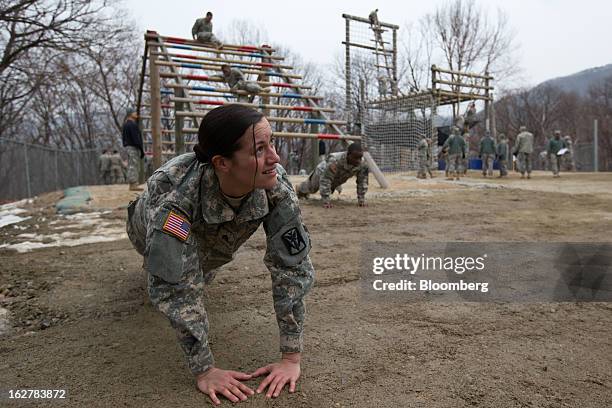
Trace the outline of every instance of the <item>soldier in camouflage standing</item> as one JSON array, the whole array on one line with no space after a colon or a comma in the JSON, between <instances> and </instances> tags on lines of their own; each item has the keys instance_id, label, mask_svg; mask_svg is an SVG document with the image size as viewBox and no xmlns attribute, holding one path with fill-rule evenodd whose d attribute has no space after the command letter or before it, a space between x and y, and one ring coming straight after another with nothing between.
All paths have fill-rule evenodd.
<instances>
[{"instance_id":1,"label":"soldier in camouflage standing","mask_svg":"<svg viewBox=\"0 0 612 408\"><path fill-rule=\"evenodd\" d=\"M115 149L109 157L110 165L110 176L112 184L120 184L124 182L123 172L124 168L124 164L118 151Z\"/></svg>"},{"instance_id":2,"label":"soldier in camouflage standing","mask_svg":"<svg viewBox=\"0 0 612 408\"><path fill-rule=\"evenodd\" d=\"M448 148L449 159L447 167L448 167L448 171L449 181L454 179L459 180L461 175L463 174L463 162L466 155L466 145L465 141L461 135L458 126L453 126L450 136L446 140L442 148Z\"/></svg>"},{"instance_id":3,"label":"soldier in camouflage standing","mask_svg":"<svg viewBox=\"0 0 612 408\"><path fill-rule=\"evenodd\" d=\"M424 136L420 142L417 148L418 152L418 162L419 168L417 178L421 178L426 179L428 174L433 177L431 170L431 158L430 139Z\"/></svg>"},{"instance_id":4,"label":"soldier in camouflage standing","mask_svg":"<svg viewBox=\"0 0 612 408\"><path fill-rule=\"evenodd\" d=\"M547 153L549 157L551 164L551 169L554 177L560 177L559 173L562 159L562 155L558 155L560 150L566 148L565 141L561 138L561 134L560 130L555 130L553 138L549 139L547 146Z\"/></svg>"},{"instance_id":5,"label":"soldier in camouflage standing","mask_svg":"<svg viewBox=\"0 0 612 408\"><path fill-rule=\"evenodd\" d=\"M142 190L138 185L138 173L141 160L144 158L144 152L142 136L139 128L137 122L138 117L137 112L133 109L128 109L126 119L124 122L122 130L122 139L123 145L126 149L128 157L127 181L129 185L129 190L137 191Z\"/></svg>"},{"instance_id":6,"label":"soldier in camouflage standing","mask_svg":"<svg viewBox=\"0 0 612 408\"><path fill-rule=\"evenodd\" d=\"M486 131L485 136L481 139L479 149L479 156L482 160L482 174L485 178L487 175L491 177L493 176L493 166L495 158L496 152L496 146L495 142L490 135L490 131Z\"/></svg>"},{"instance_id":7,"label":"soldier in camouflage standing","mask_svg":"<svg viewBox=\"0 0 612 408\"><path fill-rule=\"evenodd\" d=\"M359 206L365 206L365 197L368 187L368 180L369 170L363 158L363 151L360 143L351 143L346 152L331 153L328 157L326 161L321 162L309 176L308 179L301 183L296 189L300 198L308 198L308 195L319 191L322 199L324 208L331 208L331 196L334 191L338 191L341 185L354 175L356 178L356 183L358 203Z\"/></svg>"},{"instance_id":8,"label":"soldier in camouflage standing","mask_svg":"<svg viewBox=\"0 0 612 408\"><path fill-rule=\"evenodd\" d=\"M206 14L205 18L201 18L197 19L192 28L192 38L197 41L204 44L212 43L217 49L221 49L223 46L221 41L212 33L213 29L212 21L213 15L209 10Z\"/></svg>"},{"instance_id":9,"label":"soldier in camouflage standing","mask_svg":"<svg viewBox=\"0 0 612 408\"><path fill-rule=\"evenodd\" d=\"M305 313L304 298L312 285L314 270L309 257L310 239L302 220L297 198L275 151L269 123L261 113L247 107L230 104L212 110L202 119L194 152L176 157L158 169L147 182L147 190L128 207L127 231L131 241L138 252L144 256L144 263L148 276L148 291L152 304L169 319L176 332L189 367L195 377L197 388L218 405L221 394L234 403L246 399L255 392L241 381L268 374L256 389L258 393L266 390L267 397L277 397L285 385L289 385L289 392L294 392L299 378ZM219 267L231 261L236 251L262 224L267 237L267 248L264 261L271 274L274 306L280 334L280 351L283 355L278 362L259 368L249 374L216 367L209 341L209 323L204 305L203 290L213 279Z\"/></svg>"},{"instance_id":10,"label":"soldier in camouflage standing","mask_svg":"<svg viewBox=\"0 0 612 408\"><path fill-rule=\"evenodd\" d=\"M508 144L506 136L503 133L499 135L499 142L496 147L496 153L499 165L500 174L499 177L505 177L508 175L507 166L509 150Z\"/></svg>"},{"instance_id":11,"label":"soldier in camouflage standing","mask_svg":"<svg viewBox=\"0 0 612 408\"><path fill-rule=\"evenodd\" d=\"M450 163L449 161L448 146L444 147L441 147L438 153L438 158L439 160L443 160L445 164L445 177L449 177L449 167Z\"/></svg>"},{"instance_id":12,"label":"soldier in camouflage standing","mask_svg":"<svg viewBox=\"0 0 612 408\"><path fill-rule=\"evenodd\" d=\"M468 130L465 130L462 135L462 137L465 143L465 154L462 161L463 169L463 173L462 171L463 176L466 176L469 168L470 168L469 162L470 144L470 138L471 140L470 134Z\"/></svg>"},{"instance_id":13,"label":"soldier in camouflage standing","mask_svg":"<svg viewBox=\"0 0 612 408\"><path fill-rule=\"evenodd\" d=\"M519 131L520 132L517 136L513 153L517 156L519 173L521 173L521 178L525 178L525 173L527 174L527 178L530 179L532 170L532 157L534 141L534 137L533 134L527 131L525 126L520 126Z\"/></svg>"},{"instance_id":14,"label":"soldier in camouflage standing","mask_svg":"<svg viewBox=\"0 0 612 408\"><path fill-rule=\"evenodd\" d=\"M109 154L107 149L104 149L101 154L99 158L99 164L98 168L102 184L106 185L110 184L110 159Z\"/></svg>"}]
</instances>

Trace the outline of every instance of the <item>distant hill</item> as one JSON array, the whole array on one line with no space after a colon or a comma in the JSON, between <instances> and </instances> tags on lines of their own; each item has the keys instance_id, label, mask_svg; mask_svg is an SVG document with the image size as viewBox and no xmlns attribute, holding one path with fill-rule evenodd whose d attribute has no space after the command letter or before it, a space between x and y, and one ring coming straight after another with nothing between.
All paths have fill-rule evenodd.
<instances>
[{"instance_id":1,"label":"distant hill","mask_svg":"<svg viewBox=\"0 0 612 408\"><path fill-rule=\"evenodd\" d=\"M548 85L552 85L558 87L567 92L575 92L582 96L586 95L590 87L594 84L604 79L604 78L612 76L612 63L604 66L587 69L574 74L545 81L537 86L536 88Z\"/></svg>"}]
</instances>

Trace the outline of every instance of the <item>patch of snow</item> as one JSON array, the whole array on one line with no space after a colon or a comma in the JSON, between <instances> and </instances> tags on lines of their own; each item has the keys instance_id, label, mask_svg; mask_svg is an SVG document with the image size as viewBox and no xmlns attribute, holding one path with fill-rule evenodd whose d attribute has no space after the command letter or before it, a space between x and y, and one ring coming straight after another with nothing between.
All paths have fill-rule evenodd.
<instances>
[{"instance_id":1,"label":"patch of snow","mask_svg":"<svg viewBox=\"0 0 612 408\"><path fill-rule=\"evenodd\" d=\"M0 228L9 225L19 223L26 220L32 218L30 217L21 217L16 215L10 214L6 214L8 215L0 215Z\"/></svg>"}]
</instances>

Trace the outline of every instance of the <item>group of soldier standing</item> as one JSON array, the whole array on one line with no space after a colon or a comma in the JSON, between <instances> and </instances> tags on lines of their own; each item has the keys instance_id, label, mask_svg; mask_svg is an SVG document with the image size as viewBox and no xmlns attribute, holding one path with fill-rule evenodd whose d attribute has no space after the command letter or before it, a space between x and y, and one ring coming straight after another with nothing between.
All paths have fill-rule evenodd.
<instances>
[{"instance_id":1,"label":"group of soldier standing","mask_svg":"<svg viewBox=\"0 0 612 408\"><path fill-rule=\"evenodd\" d=\"M466 130L462 136L459 126L452 126L450 135L441 147L438 155L445 163L445 174L448 180L458 180L465 175L469 166L468 159L469 150L468 139L469 134ZM498 177L506 177L508 173L508 166L510 150L508 140L505 134L499 134L497 142L487 130L479 142L478 156L482 162L482 177L492 177L494 162L498 160L499 172ZM559 173L563 167L569 170L574 170L573 145L569 135L562 138L560 130L555 130L553 135L546 144L546 150L542 153L546 158L554 177L560 177ZM513 164L516 159L516 170L521 173L521 178L530 178L533 166L534 136L525 126L520 126L512 153L515 158L509 163ZM431 169L432 156L431 151L432 138L423 137L417 146L418 162L417 178L427 178L427 174L433 177Z\"/></svg>"}]
</instances>

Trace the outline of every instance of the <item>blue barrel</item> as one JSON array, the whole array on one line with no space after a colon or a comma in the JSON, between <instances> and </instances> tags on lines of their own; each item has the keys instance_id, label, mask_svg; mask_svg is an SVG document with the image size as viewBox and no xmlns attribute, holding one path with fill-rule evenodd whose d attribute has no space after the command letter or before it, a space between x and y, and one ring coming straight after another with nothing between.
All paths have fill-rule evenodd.
<instances>
[{"instance_id":1,"label":"blue barrel","mask_svg":"<svg viewBox=\"0 0 612 408\"><path fill-rule=\"evenodd\" d=\"M469 169L482 169L482 160L478 158L471 158L473 159L469 159L468 163Z\"/></svg>"}]
</instances>

